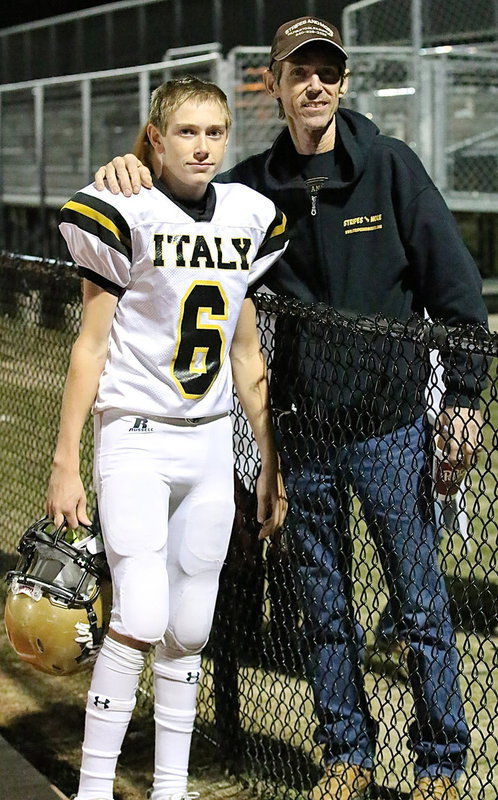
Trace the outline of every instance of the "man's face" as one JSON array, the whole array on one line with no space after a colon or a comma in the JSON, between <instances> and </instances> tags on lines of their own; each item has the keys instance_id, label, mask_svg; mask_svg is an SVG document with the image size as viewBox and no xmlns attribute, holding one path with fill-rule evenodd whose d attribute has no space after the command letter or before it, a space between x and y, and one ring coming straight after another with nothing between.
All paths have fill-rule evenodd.
<instances>
[{"instance_id":1,"label":"man's face","mask_svg":"<svg viewBox=\"0 0 498 800\"><path fill-rule=\"evenodd\" d=\"M343 80L344 62L329 45L310 45L301 48L281 62L281 78L273 83L272 93L275 98L280 99L289 127L298 134L307 131L320 131L328 127L338 107L339 99L345 92L347 79Z\"/></svg>"},{"instance_id":2,"label":"man's face","mask_svg":"<svg viewBox=\"0 0 498 800\"><path fill-rule=\"evenodd\" d=\"M161 177L172 193L179 198L197 200L204 195L207 185L221 168L228 139L226 116L223 109L216 101L199 103L192 99L186 101L168 117L167 129L164 135L159 132L155 126L149 125L148 133L156 152L161 160Z\"/></svg>"}]
</instances>

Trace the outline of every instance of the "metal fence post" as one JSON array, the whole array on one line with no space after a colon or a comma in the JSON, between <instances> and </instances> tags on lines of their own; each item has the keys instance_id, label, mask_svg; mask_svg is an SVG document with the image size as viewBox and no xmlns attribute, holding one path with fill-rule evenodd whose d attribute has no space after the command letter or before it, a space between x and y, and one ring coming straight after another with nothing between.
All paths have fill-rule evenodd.
<instances>
[{"instance_id":1,"label":"metal fence post","mask_svg":"<svg viewBox=\"0 0 498 800\"><path fill-rule=\"evenodd\" d=\"M224 759L235 768L240 759L240 735L241 731L238 672L238 657L234 633L237 629L237 618L235 612L236 603L230 570L225 566L220 577L220 585L218 599L218 608L222 607L223 611L217 614L213 630L213 685L215 705L215 723L217 740Z\"/></svg>"},{"instance_id":2,"label":"metal fence post","mask_svg":"<svg viewBox=\"0 0 498 800\"><path fill-rule=\"evenodd\" d=\"M87 79L81 81L80 87L81 95L81 112L82 134L82 163L85 180L90 180L91 174L91 81Z\"/></svg>"},{"instance_id":3,"label":"metal fence post","mask_svg":"<svg viewBox=\"0 0 498 800\"><path fill-rule=\"evenodd\" d=\"M150 86L150 74L146 70L139 73L139 124L143 125L147 122L148 118L150 98L151 91Z\"/></svg>"},{"instance_id":4,"label":"metal fence post","mask_svg":"<svg viewBox=\"0 0 498 800\"><path fill-rule=\"evenodd\" d=\"M416 111L416 117L418 124L416 148L418 151L420 147L421 133L420 128L422 124L423 116L421 112L421 99L420 95L421 83L421 50L423 42L423 29L421 0L412 0L411 5L411 27L412 49L413 53L412 60L413 79L416 91L414 96Z\"/></svg>"},{"instance_id":5,"label":"metal fence post","mask_svg":"<svg viewBox=\"0 0 498 800\"><path fill-rule=\"evenodd\" d=\"M0 157L0 249L6 249L6 229L5 210L4 195L5 191L4 182L4 170L3 159ZM3 108L4 94L0 92L0 154L3 153L4 146L3 127Z\"/></svg>"},{"instance_id":6,"label":"metal fence post","mask_svg":"<svg viewBox=\"0 0 498 800\"><path fill-rule=\"evenodd\" d=\"M448 64L447 57L443 55L438 57L432 62L433 76L433 113L432 117L433 131L433 171L432 176L437 186L444 194L449 186L448 159L446 153L446 149L448 141L447 137L448 107Z\"/></svg>"},{"instance_id":7,"label":"metal fence post","mask_svg":"<svg viewBox=\"0 0 498 800\"><path fill-rule=\"evenodd\" d=\"M38 175L39 200L38 235L38 240L41 242L43 254L47 255L46 199L47 192L46 185L46 168L45 145L44 116L44 107L45 89L44 85L39 83L32 90L34 101L34 127L35 149L35 158Z\"/></svg>"},{"instance_id":8,"label":"metal fence post","mask_svg":"<svg viewBox=\"0 0 498 800\"><path fill-rule=\"evenodd\" d=\"M419 63L417 92L419 96L419 101L417 107L418 120L417 118L418 135L417 152L427 171L433 176L434 172L434 167L433 128L434 124L432 95L433 63L430 56L422 56Z\"/></svg>"},{"instance_id":9,"label":"metal fence post","mask_svg":"<svg viewBox=\"0 0 498 800\"><path fill-rule=\"evenodd\" d=\"M235 76L235 69L234 54L231 50L227 58L219 57L216 62L215 69L215 81L225 93L227 97L229 107L232 112L232 124L229 141L223 168L228 169L232 167L236 162L235 155L235 147L237 122L237 118L235 106L235 94L234 90Z\"/></svg>"}]
</instances>

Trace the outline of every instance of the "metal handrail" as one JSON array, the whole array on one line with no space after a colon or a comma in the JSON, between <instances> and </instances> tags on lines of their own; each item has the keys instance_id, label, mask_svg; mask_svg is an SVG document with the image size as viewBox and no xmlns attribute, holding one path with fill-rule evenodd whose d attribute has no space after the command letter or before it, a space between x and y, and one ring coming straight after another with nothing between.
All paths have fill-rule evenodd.
<instances>
[{"instance_id":1,"label":"metal handrail","mask_svg":"<svg viewBox=\"0 0 498 800\"><path fill-rule=\"evenodd\" d=\"M60 24L94 16L104 15L116 11L121 11L127 8L136 8L137 4L137 0L120 0L116 2L107 3L101 6L84 9L74 12L58 15L31 22L13 26L0 30L0 37L7 37L14 34L23 33L51 26L55 24ZM149 5L160 2L164 2L166 0L140 0L140 5Z\"/></svg>"},{"instance_id":2,"label":"metal handrail","mask_svg":"<svg viewBox=\"0 0 498 800\"><path fill-rule=\"evenodd\" d=\"M35 79L30 81L0 85L0 93L35 88L39 86L49 86L75 83L109 78L113 79L148 72L158 71L170 68L177 68L183 65L187 66L200 64L215 63L220 59L219 53L211 52L203 55L172 59L144 65L82 73L46 78Z\"/></svg>"}]
</instances>

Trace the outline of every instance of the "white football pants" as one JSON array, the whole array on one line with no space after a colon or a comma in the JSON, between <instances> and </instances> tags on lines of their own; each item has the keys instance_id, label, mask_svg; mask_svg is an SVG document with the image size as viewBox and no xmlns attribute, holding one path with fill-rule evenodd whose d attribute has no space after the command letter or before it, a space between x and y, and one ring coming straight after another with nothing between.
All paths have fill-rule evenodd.
<instances>
[{"instance_id":1,"label":"white football pants","mask_svg":"<svg viewBox=\"0 0 498 800\"><path fill-rule=\"evenodd\" d=\"M125 415L113 409L95 415L95 448L94 479L105 546L113 583L112 630L148 644L163 641L171 658L199 653L208 639L213 617L220 573L228 547L234 515L232 427L229 416L196 426L182 427L170 424L163 420Z\"/></svg>"}]
</instances>

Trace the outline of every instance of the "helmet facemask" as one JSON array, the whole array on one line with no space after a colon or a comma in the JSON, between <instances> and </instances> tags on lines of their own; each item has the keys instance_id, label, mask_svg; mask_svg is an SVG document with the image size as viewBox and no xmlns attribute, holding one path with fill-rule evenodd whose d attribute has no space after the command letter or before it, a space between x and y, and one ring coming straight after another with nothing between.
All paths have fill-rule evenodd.
<instances>
[{"instance_id":1,"label":"helmet facemask","mask_svg":"<svg viewBox=\"0 0 498 800\"><path fill-rule=\"evenodd\" d=\"M16 568L6 574L9 585L5 611L5 623L10 642L22 660L45 672L61 675L78 671L94 661L102 643L108 623L111 596L108 570L102 540L92 529L80 528L75 531L68 529L65 524L56 529L51 519L44 518L28 528L22 537L18 547L20 555Z\"/></svg>"}]
</instances>

